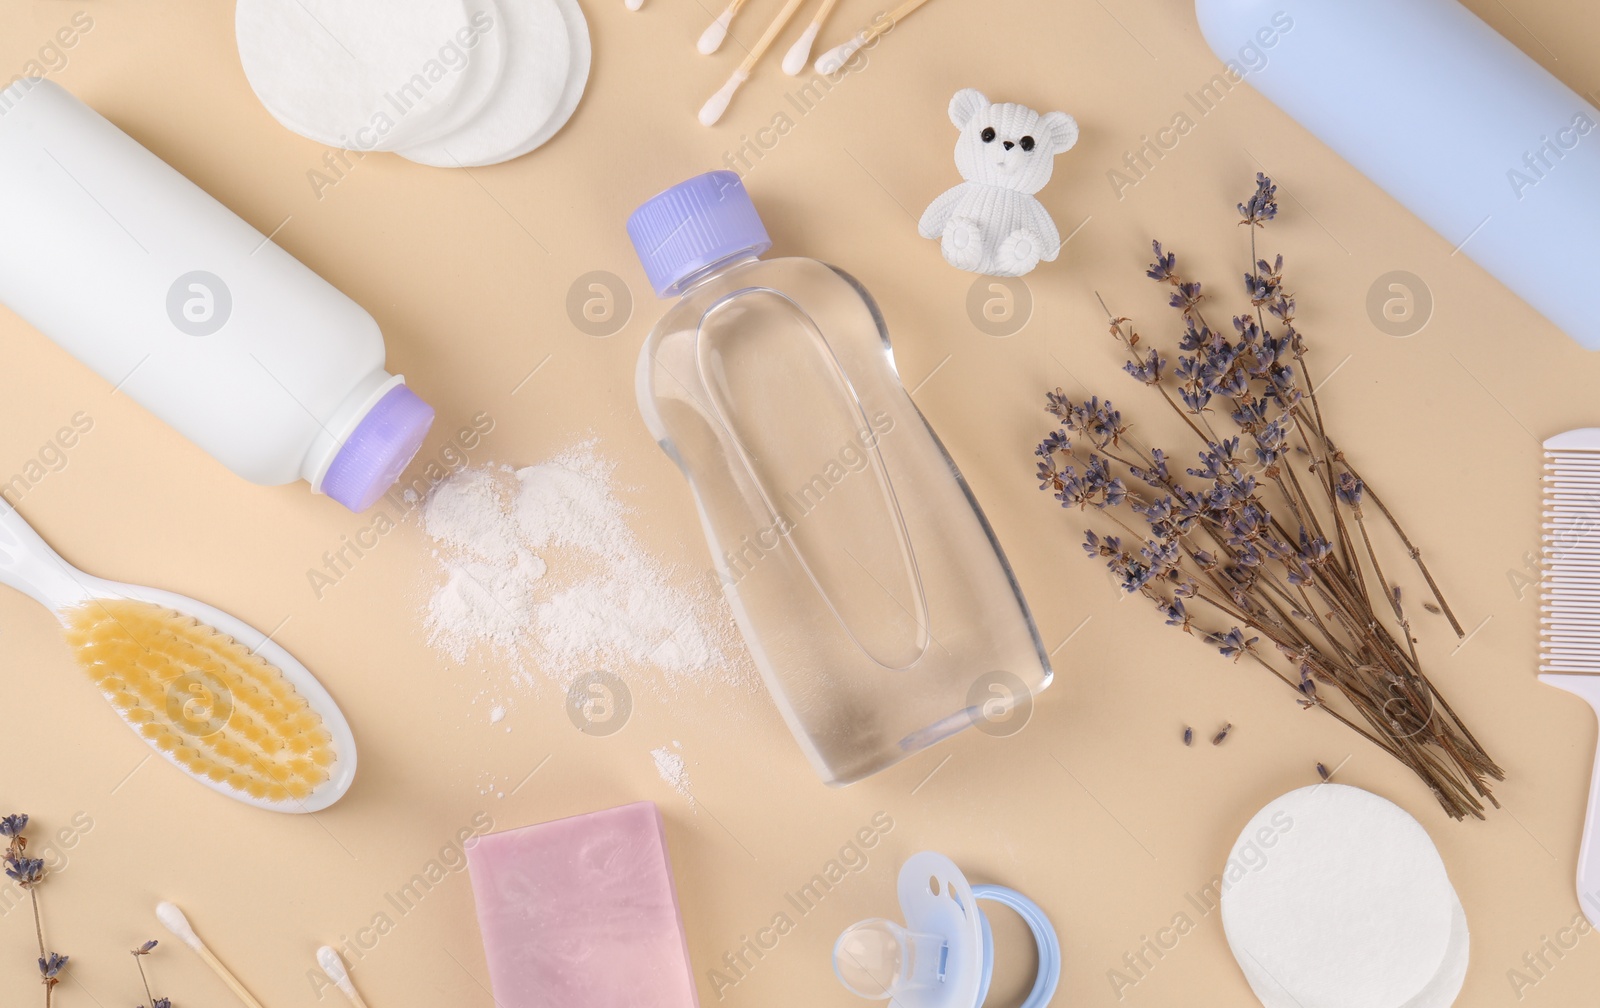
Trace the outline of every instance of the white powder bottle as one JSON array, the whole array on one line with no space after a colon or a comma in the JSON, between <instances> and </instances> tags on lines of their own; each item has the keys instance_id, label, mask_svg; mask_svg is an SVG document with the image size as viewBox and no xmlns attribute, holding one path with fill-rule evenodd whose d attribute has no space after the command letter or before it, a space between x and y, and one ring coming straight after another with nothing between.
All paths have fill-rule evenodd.
<instances>
[{"instance_id":1,"label":"white powder bottle","mask_svg":"<svg viewBox=\"0 0 1600 1008\"><path fill-rule=\"evenodd\" d=\"M387 491L416 452L433 419L433 410L385 368L385 347L377 324L367 312L101 116L51 81L22 78L0 94L0 300L28 322L242 477L267 486L302 480L356 511L365 510Z\"/></svg>"}]
</instances>

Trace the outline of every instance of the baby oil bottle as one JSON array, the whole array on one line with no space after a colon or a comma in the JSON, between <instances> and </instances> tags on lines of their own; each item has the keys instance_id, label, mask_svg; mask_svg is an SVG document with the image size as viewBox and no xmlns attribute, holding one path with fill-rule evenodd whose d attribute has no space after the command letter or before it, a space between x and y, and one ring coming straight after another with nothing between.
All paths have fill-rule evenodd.
<instances>
[{"instance_id":1,"label":"baby oil bottle","mask_svg":"<svg viewBox=\"0 0 1600 1008\"><path fill-rule=\"evenodd\" d=\"M651 333L639 358L636 387L644 422L690 483L716 569L739 627L780 711L818 773L831 785L851 784L973 724L1005 724L1052 678L1048 659L1013 573L970 488L899 380L883 318L869 294L845 272L809 258L759 258L772 244L738 175L719 170L693 178L650 198L628 221L629 234L657 294L677 299Z\"/></svg>"}]
</instances>

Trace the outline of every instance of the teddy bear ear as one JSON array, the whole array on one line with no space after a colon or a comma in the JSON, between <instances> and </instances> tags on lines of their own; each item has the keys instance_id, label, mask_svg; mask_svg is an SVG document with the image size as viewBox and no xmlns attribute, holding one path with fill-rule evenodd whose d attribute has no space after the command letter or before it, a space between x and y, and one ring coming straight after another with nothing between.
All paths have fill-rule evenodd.
<instances>
[{"instance_id":1,"label":"teddy bear ear","mask_svg":"<svg viewBox=\"0 0 1600 1008\"><path fill-rule=\"evenodd\" d=\"M1079 128L1074 118L1066 113L1057 111L1048 113L1041 118L1041 124L1049 128L1051 140L1051 153L1056 154L1066 152L1076 145L1079 138Z\"/></svg>"},{"instance_id":2,"label":"teddy bear ear","mask_svg":"<svg viewBox=\"0 0 1600 1008\"><path fill-rule=\"evenodd\" d=\"M991 105L988 99L976 89L966 88L956 93L950 103L948 111L949 117L958 130L964 129L974 116Z\"/></svg>"}]
</instances>

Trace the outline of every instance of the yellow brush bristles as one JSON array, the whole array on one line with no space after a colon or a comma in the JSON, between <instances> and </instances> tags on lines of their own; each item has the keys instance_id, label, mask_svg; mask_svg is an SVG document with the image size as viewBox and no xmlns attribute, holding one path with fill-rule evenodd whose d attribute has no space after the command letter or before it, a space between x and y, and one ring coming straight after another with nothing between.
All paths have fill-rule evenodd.
<instances>
[{"instance_id":1,"label":"yellow brush bristles","mask_svg":"<svg viewBox=\"0 0 1600 1008\"><path fill-rule=\"evenodd\" d=\"M197 776L220 783L252 797L270 801L302 799L327 778L334 759L332 739L321 718L275 667L225 634L180 613L151 603L125 600L95 600L67 612L66 635L86 673L126 721L142 735Z\"/></svg>"}]
</instances>

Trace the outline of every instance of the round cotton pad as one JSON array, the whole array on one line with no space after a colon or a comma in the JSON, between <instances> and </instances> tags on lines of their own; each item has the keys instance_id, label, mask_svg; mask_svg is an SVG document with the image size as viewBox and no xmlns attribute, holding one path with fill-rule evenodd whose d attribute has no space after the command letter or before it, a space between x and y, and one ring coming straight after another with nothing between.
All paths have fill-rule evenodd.
<instances>
[{"instance_id":1,"label":"round cotton pad","mask_svg":"<svg viewBox=\"0 0 1600 1008\"><path fill-rule=\"evenodd\" d=\"M1458 899L1454 905L1451 923L1451 930L1445 958L1439 971L1422 992L1405 1004L1404 1008L1450 1008L1455 1002L1464 984L1468 966L1470 949L1470 934L1464 909Z\"/></svg>"},{"instance_id":2,"label":"round cotton pad","mask_svg":"<svg viewBox=\"0 0 1600 1008\"><path fill-rule=\"evenodd\" d=\"M1469 960L1470 936L1464 911L1457 899L1452 912L1449 938L1444 959L1438 971L1418 994L1403 1004L1402 1008L1452 1008L1464 983ZM1302 1008L1303 1003L1276 981L1253 964L1240 959L1241 968L1254 992L1265 1008Z\"/></svg>"},{"instance_id":3,"label":"round cotton pad","mask_svg":"<svg viewBox=\"0 0 1600 1008\"><path fill-rule=\"evenodd\" d=\"M1355 788L1325 783L1291 792L1270 804L1251 820L1232 850L1222 882L1221 911L1226 937L1253 991L1267 1008L1431 1008L1449 1004L1465 975L1468 939L1464 914L1435 847L1418 822L1389 801Z\"/></svg>"},{"instance_id":4,"label":"round cotton pad","mask_svg":"<svg viewBox=\"0 0 1600 1008\"><path fill-rule=\"evenodd\" d=\"M503 16L496 0L468 0L469 23L474 29L462 46L468 57L461 86L442 120L430 128L425 135L406 139L407 143L423 143L448 135L467 123L486 105L502 82L507 51L510 47ZM382 149L394 150L391 144Z\"/></svg>"},{"instance_id":5,"label":"round cotton pad","mask_svg":"<svg viewBox=\"0 0 1600 1008\"><path fill-rule=\"evenodd\" d=\"M478 34L465 0L237 0L236 27L242 65L253 90L273 116L289 129L327 145L364 150L384 150L415 142L447 120L467 76L468 56L461 40Z\"/></svg>"},{"instance_id":6,"label":"round cotton pad","mask_svg":"<svg viewBox=\"0 0 1600 1008\"><path fill-rule=\"evenodd\" d=\"M522 156L548 141L568 120L581 100L590 70L591 48L587 22L577 0L500 0L507 13L507 66L500 90L475 118L454 134L435 141L398 151L412 161L438 167L473 167L500 163Z\"/></svg>"},{"instance_id":7,"label":"round cotton pad","mask_svg":"<svg viewBox=\"0 0 1600 1008\"><path fill-rule=\"evenodd\" d=\"M571 54L567 81L554 112L544 125L529 138L516 156L531 152L546 143L567 124L581 102L591 70L592 50L587 22L578 0L556 0L568 24Z\"/></svg>"}]
</instances>

